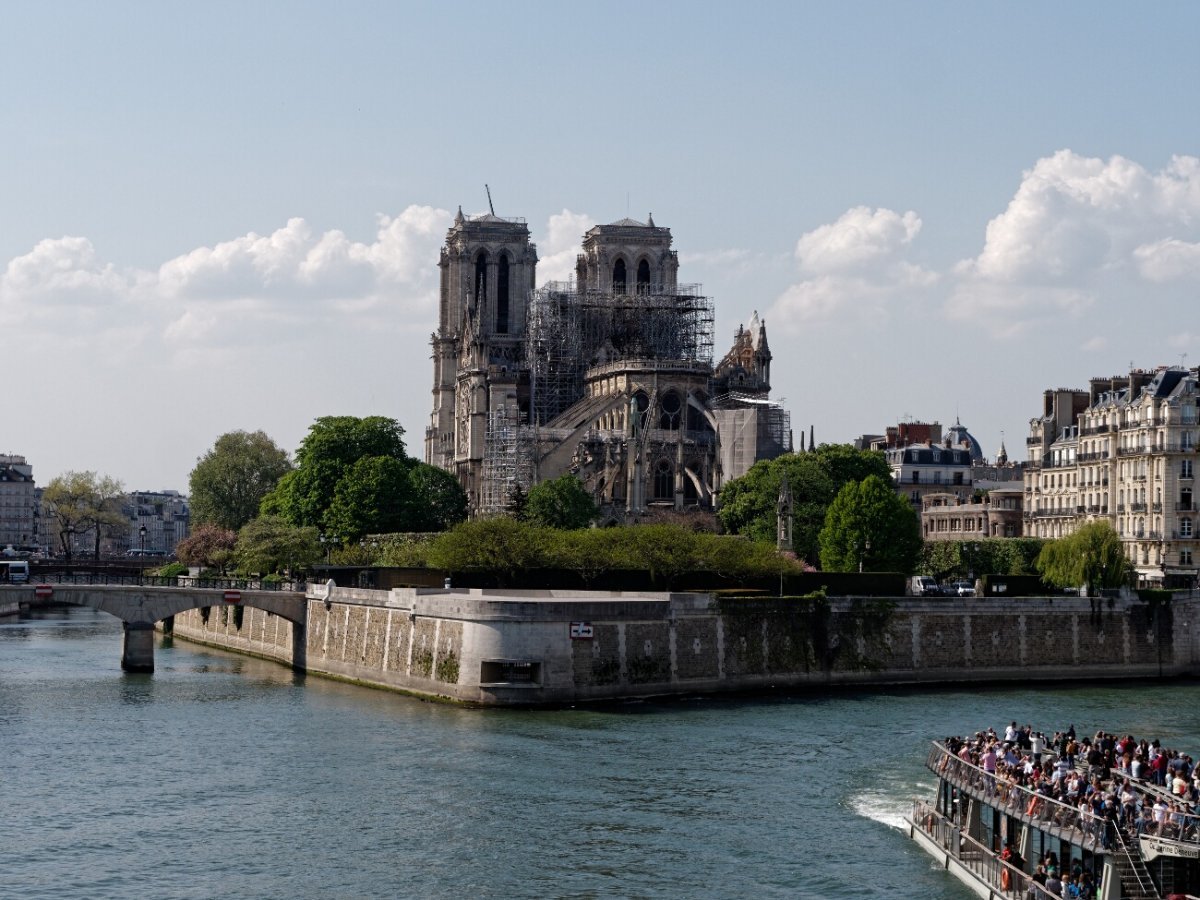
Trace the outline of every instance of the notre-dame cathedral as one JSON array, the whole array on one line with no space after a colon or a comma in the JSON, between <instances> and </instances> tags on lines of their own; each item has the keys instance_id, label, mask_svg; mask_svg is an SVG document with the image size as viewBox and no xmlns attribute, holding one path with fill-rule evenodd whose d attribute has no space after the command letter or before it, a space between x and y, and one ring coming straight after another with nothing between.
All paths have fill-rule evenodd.
<instances>
[{"instance_id":1,"label":"notre-dame cathedral","mask_svg":"<svg viewBox=\"0 0 1200 900\"><path fill-rule=\"evenodd\" d=\"M769 399L771 356L764 323L755 315L747 326L739 327L731 350L713 365L713 303L697 285L677 283L678 258L669 229L628 219L592 228L584 235L573 281L536 286L537 251L525 221L488 214L467 218L459 209L440 254L439 327L431 338L434 367L433 409L426 435L425 460L455 474L467 491L473 515L494 514L508 509L518 491L569 472L578 477L610 521L636 521L661 509L713 509L723 482L741 475L757 460L772 458L791 449L790 418L780 404Z\"/></svg>"}]
</instances>

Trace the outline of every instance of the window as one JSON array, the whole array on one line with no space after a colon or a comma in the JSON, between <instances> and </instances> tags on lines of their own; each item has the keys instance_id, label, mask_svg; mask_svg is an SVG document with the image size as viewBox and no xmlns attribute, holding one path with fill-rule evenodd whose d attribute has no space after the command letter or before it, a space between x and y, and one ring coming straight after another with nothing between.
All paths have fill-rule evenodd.
<instances>
[{"instance_id":1,"label":"window","mask_svg":"<svg viewBox=\"0 0 1200 900\"><path fill-rule=\"evenodd\" d=\"M612 288L614 294L622 294L626 293L626 284L627 280L626 269L626 265L623 259L618 259L614 266L612 279L613 283Z\"/></svg>"},{"instance_id":2,"label":"window","mask_svg":"<svg viewBox=\"0 0 1200 900\"><path fill-rule=\"evenodd\" d=\"M912 483L920 483L921 480L919 471L913 471L912 474L912 480L911 478Z\"/></svg>"},{"instance_id":3,"label":"window","mask_svg":"<svg viewBox=\"0 0 1200 900\"><path fill-rule=\"evenodd\" d=\"M487 291L487 255L485 251L480 251L476 258L474 270L474 303L477 310L486 297Z\"/></svg>"},{"instance_id":4,"label":"window","mask_svg":"<svg viewBox=\"0 0 1200 900\"><path fill-rule=\"evenodd\" d=\"M674 477L673 468L670 462L666 460L659 460L654 473L653 496L654 500L672 500L674 496Z\"/></svg>"},{"instance_id":5,"label":"window","mask_svg":"<svg viewBox=\"0 0 1200 900\"><path fill-rule=\"evenodd\" d=\"M682 401L680 395L674 391L667 391L663 396L659 404L661 410L659 426L663 429L670 430L678 430L680 426L680 420L682 408Z\"/></svg>"},{"instance_id":6,"label":"window","mask_svg":"<svg viewBox=\"0 0 1200 900\"><path fill-rule=\"evenodd\" d=\"M1180 565L1187 566L1191 566L1193 561L1191 549L1180 549Z\"/></svg>"},{"instance_id":7,"label":"window","mask_svg":"<svg viewBox=\"0 0 1200 900\"><path fill-rule=\"evenodd\" d=\"M1184 538L1190 538L1193 534L1193 523L1191 518L1185 517L1180 520L1180 536Z\"/></svg>"},{"instance_id":8,"label":"window","mask_svg":"<svg viewBox=\"0 0 1200 900\"><path fill-rule=\"evenodd\" d=\"M509 324L510 283L509 270L509 262L506 255L501 255L498 266L496 318L495 332L499 334L508 334Z\"/></svg>"},{"instance_id":9,"label":"window","mask_svg":"<svg viewBox=\"0 0 1200 900\"><path fill-rule=\"evenodd\" d=\"M1180 463L1180 477L1185 478L1193 478L1193 460L1182 460Z\"/></svg>"},{"instance_id":10,"label":"window","mask_svg":"<svg viewBox=\"0 0 1200 900\"><path fill-rule=\"evenodd\" d=\"M637 294L643 294L648 293L650 285L650 268L647 259L643 259L638 263L637 274Z\"/></svg>"}]
</instances>

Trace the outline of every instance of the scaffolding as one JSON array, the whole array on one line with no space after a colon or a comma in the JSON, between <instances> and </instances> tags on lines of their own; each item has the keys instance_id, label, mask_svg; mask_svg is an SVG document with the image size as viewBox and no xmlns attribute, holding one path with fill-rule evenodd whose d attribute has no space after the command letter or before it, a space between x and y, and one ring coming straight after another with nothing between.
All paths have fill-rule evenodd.
<instances>
[{"instance_id":1,"label":"scaffolding","mask_svg":"<svg viewBox=\"0 0 1200 900\"><path fill-rule=\"evenodd\" d=\"M526 353L531 379L531 416L534 423L546 424L584 396L584 377L588 367L623 360L647 360L712 368L714 311L712 299L702 294L700 285L677 285L670 288L643 285L638 292L625 294L576 289L572 282L550 283L533 293L530 301Z\"/></svg>"},{"instance_id":2,"label":"scaffolding","mask_svg":"<svg viewBox=\"0 0 1200 900\"><path fill-rule=\"evenodd\" d=\"M519 485L525 491L532 485L534 470L534 436L531 428L520 425L520 414L516 405L506 405L490 411L484 441L484 453L481 470L479 507L477 513L484 516L503 514L509 507L515 490Z\"/></svg>"},{"instance_id":3,"label":"scaffolding","mask_svg":"<svg viewBox=\"0 0 1200 900\"><path fill-rule=\"evenodd\" d=\"M758 434L759 454L765 448L776 455L791 451L791 414L784 406L783 398L777 400L754 396L737 392L730 392L714 398L712 404L714 409L758 409Z\"/></svg>"}]
</instances>

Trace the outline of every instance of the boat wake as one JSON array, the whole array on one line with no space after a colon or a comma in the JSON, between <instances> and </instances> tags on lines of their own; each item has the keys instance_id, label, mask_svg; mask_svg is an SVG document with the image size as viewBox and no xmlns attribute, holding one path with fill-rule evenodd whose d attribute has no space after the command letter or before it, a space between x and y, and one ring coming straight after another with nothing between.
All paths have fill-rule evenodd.
<instances>
[{"instance_id":1,"label":"boat wake","mask_svg":"<svg viewBox=\"0 0 1200 900\"><path fill-rule=\"evenodd\" d=\"M890 793L879 791L868 791L850 798L849 806L858 815L897 829L906 829L906 816L911 806L911 799L902 798Z\"/></svg>"}]
</instances>

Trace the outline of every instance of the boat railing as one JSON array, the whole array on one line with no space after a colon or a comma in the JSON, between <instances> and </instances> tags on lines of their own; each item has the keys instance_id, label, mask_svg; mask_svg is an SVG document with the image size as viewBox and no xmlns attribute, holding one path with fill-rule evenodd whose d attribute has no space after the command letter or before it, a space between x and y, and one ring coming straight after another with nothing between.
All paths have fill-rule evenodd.
<instances>
[{"instance_id":1,"label":"boat railing","mask_svg":"<svg viewBox=\"0 0 1200 900\"><path fill-rule=\"evenodd\" d=\"M927 762L928 768L940 777L967 791L992 806L1003 809L1025 822L1076 833L1075 842L1090 849L1107 846L1105 820L1089 811L1080 809L1011 782L952 754L944 745L934 741Z\"/></svg>"},{"instance_id":2,"label":"boat railing","mask_svg":"<svg viewBox=\"0 0 1200 900\"><path fill-rule=\"evenodd\" d=\"M1031 897L1041 900L1062 900L1062 894L1048 889L1034 881L1029 874L1002 859L985 845L967 835L948 818L937 811L934 806L924 801L916 800L913 806L912 823L987 887L993 896L998 896L1024 899Z\"/></svg>"}]
</instances>

